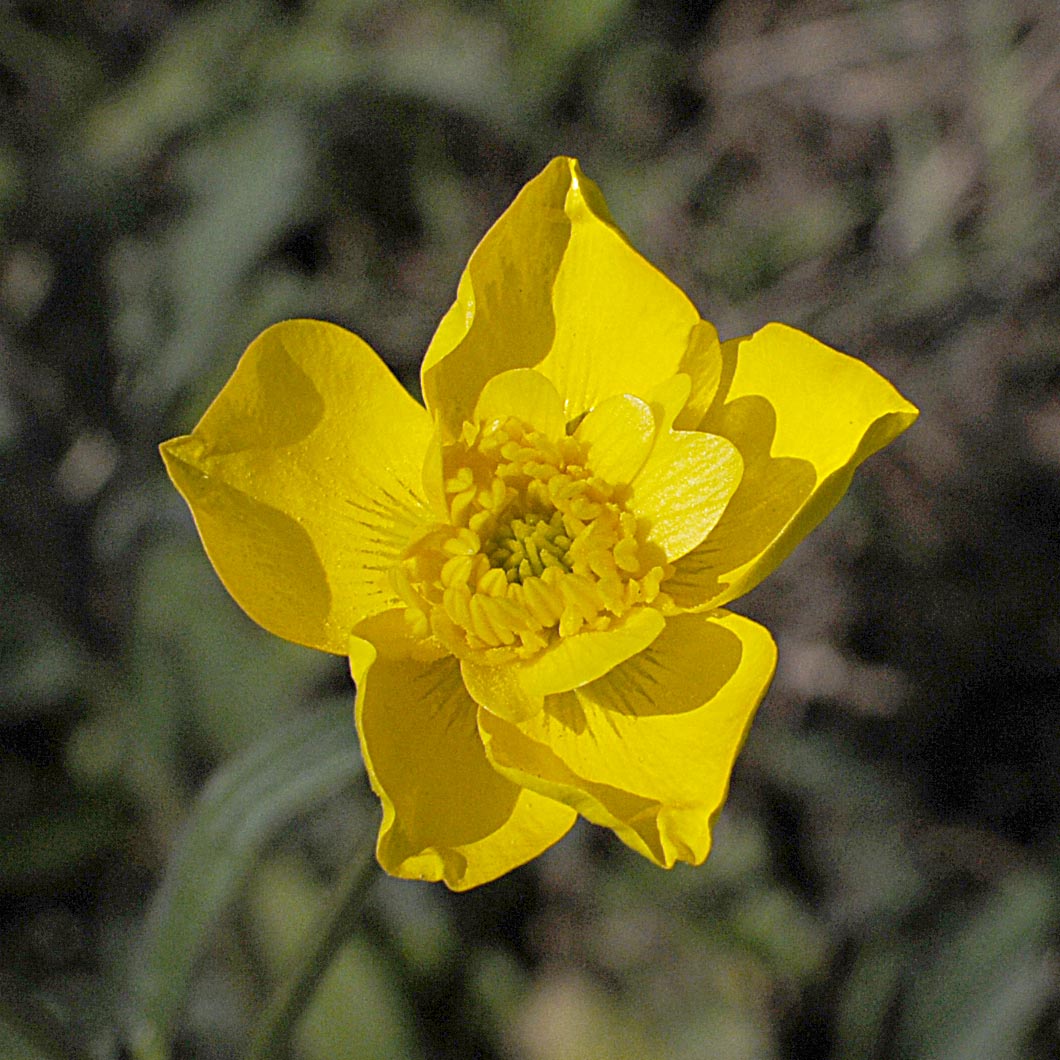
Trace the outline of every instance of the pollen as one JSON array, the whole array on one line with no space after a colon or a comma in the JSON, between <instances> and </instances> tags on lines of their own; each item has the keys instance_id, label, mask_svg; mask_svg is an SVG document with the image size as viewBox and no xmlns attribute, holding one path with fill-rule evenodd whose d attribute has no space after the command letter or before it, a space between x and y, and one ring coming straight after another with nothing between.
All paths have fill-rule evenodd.
<instances>
[{"instance_id":1,"label":"pollen","mask_svg":"<svg viewBox=\"0 0 1060 1060\"><path fill-rule=\"evenodd\" d=\"M572 435L553 438L513 417L480 424L466 424L457 441L442 448L443 478L448 519L414 542L390 576L395 591L405 605L410 630L417 636L435 635L460 656L501 649L517 658L529 659L562 637L608 628L637 606L664 607L669 600L661 588L673 570L644 542L644 529L626 505L629 485L608 482L591 473L586 446Z\"/></svg>"}]
</instances>

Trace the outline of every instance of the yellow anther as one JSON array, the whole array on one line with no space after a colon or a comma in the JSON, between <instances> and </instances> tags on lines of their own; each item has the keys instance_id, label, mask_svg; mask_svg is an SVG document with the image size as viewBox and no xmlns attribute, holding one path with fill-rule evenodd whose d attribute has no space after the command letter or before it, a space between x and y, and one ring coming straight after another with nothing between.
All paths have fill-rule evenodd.
<instances>
[{"instance_id":1,"label":"yellow anther","mask_svg":"<svg viewBox=\"0 0 1060 1060\"><path fill-rule=\"evenodd\" d=\"M613 552L616 564L622 569L631 573L636 572L640 567L637 542L633 538L624 538L615 545Z\"/></svg>"},{"instance_id":2,"label":"yellow anther","mask_svg":"<svg viewBox=\"0 0 1060 1060\"><path fill-rule=\"evenodd\" d=\"M508 601L490 597L474 597L481 600L484 615L501 643L508 645L512 644L516 639L514 629L509 625L506 614L502 605Z\"/></svg>"},{"instance_id":3,"label":"yellow anther","mask_svg":"<svg viewBox=\"0 0 1060 1060\"><path fill-rule=\"evenodd\" d=\"M476 592L492 597L505 596L508 584L504 570L496 568L491 568L480 577L476 584Z\"/></svg>"},{"instance_id":4,"label":"yellow anther","mask_svg":"<svg viewBox=\"0 0 1060 1060\"><path fill-rule=\"evenodd\" d=\"M518 633L521 643L520 647L516 653L523 658L531 658L548 646L548 642L541 635L537 630L522 630Z\"/></svg>"},{"instance_id":5,"label":"yellow anther","mask_svg":"<svg viewBox=\"0 0 1060 1060\"><path fill-rule=\"evenodd\" d=\"M548 482L548 487L550 498L554 504L558 505L581 492L582 486L580 482L576 482L567 474L555 474Z\"/></svg>"},{"instance_id":6,"label":"yellow anther","mask_svg":"<svg viewBox=\"0 0 1060 1060\"><path fill-rule=\"evenodd\" d=\"M600 579L605 579L615 577L617 570L617 563L612 550L604 549L595 549L589 553L586 561L590 571Z\"/></svg>"},{"instance_id":7,"label":"yellow anther","mask_svg":"<svg viewBox=\"0 0 1060 1060\"><path fill-rule=\"evenodd\" d=\"M526 609L522 607L509 597L494 597L489 600L490 614L503 616L504 624L515 633L528 629L537 629L541 626Z\"/></svg>"},{"instance_id":8,"label":"yellow anther","mask_svg":"<svg viewBox=\"0 0 1060 1060\"><path fill-rule=\"evenodd\" d=\"M488 530L495 518L494 513L488 510L480 510L468 518L468 528L478 534L487 534Z\"/></svg>"},{"instance_id":9,"label":"yellow anther","mask_svg":"<svg viewBox=\"0 0 1060 1060\"><path fill-rule=\"evenodd\" d=\"M601 505L590 500L584 496L572 498L570 505L570 510L573 515L582 520L588 522L597 518L603 510Z\"/></svg>"},{"instance_id":10,"label":"yellow anther","mask_svg":"<svg viewBox=\"0 0 1060 1060\"><path fill-rule=\"evenodd\" d=\"M525 488L525 493L526 503L528 507L543 509L551 506L548 491L547 483L538 479L531 479L527 484Z\"/></svg>"},{"instance_id":11,"label":"yellow anther","mask_svg":"<svg viewBox=\"0 0 1060 1060\"><path fill-rule=\"evenodd\" d=\"M459 468L455 475L445 482L445 490L449 493L458 493L468 489L473 483L474 477L470 467L464 466Z\"/></svg>"},{"instance_id":12,"label":"yellow anther","mask_svg":"<svg viewBox=\"0 0 1060 1060\"><path fill-rule=\"evenodd\" d=\"M570 607L574 608L586 621L590 621L596 617L601 602L594 586L589 580L578 574L570 574L560 582L559 587L564 599Z\"/></svg>"},{"instance_id":13,"label":"yellow anther","mask_svg":"<svg viewBox=\"0 0 1060 1060\"><path fill-rule=\"evenodd\" d=\"M580 631L583 621L581 616L576 609L569 607L563 611L559 621L558 630L561 637L566 637L571 636Z\"/></svg>"},{"instance_id":14,"label":"yellow anther","mask_svg":"<svg viewBox=\"0 0 1060 1060\"><path fill-rule=\"evenodd\" d=\"M475 499L475 490L470 488L454 496L450 506L450 517L454 525L459 525L464 522L468 511Z\"/></svg>"},{"instance_id":15,"label":"yellow anther","mask_svg":"<svg viewBox=\"0 0 1060 1060\"><path fill-rule=\"evenodd\" d=\"M443 607L445 612L454 623L464 629L470 629L471 625L470 601L471 595L466 586L451 586L445 590L443 598Z\"/></svg>"},{"instance_id":16,"label":"yellow anther","mask_svg":"<svg viewBox=\"0 0 1060 1060\"><path fill-rule=\"evenodd\" d=\"M485 605L484 598L476 594L471 597L469 610L470 610L471 627L470 632L474 633L482 642L492 647L497 647L501 645L503 640L491 622ZM514 639L509 631L509 638Z\"/></svg>"},{"instance_id":17,"label":"yellow anther","mask_svg":"<svg viewBox=\"0 0 1060 1060\"><path fill-rule=\"evenodd\" d=\"M538 548L538 544L533 535L525 535L521 543L525 552L526 559L530 565L532 571L539 575L543 569L544 564Z\"/></svg>"},{"instance_id":18,"label":"yellow anther","mask_svg":"<svg viewBox=\"0 0 1060 1060\"><path fill-rule=\"evenodd\" d=\"M587 524L573 514L568 514L565 520L565 523L569 534L576 537L584 532L587 528Z\"/></svg>"},{"instance_id":19,"label":"yellow anther","mask_svg":"<svg viewBox=\"0 0 1060 1060\"><path fill-rule=\"evenodd\" d=\"M514 658L530 659L560 638L590 629L602 631L635 606L671 606L663 588L673 569L665 564L646 570L637 536L637 516L625 507L629 486L605 481L586 469L586 446L571 433L549 438L514 417L464 425L457 441L443 447L444 485L449 502L450 525L434 528L417 538L390 576L394 592L406 606L406 621L415 636L462 636L469 653L507 648Z\"/></svg>"},{"instance_id":20,"label":"yellow anther","mask_svg":"<svg viewBox=\"0 0 1060 1060\"><path fill-rule=\"evenodd\" d=\"M543 578L535 578L531 577L523 581L522 585L524 602L526 607L540 623L544 628L553 625L560 617L564 608L563 600L555 588L548 585Z\"/></svg>"},{"instance_id":21,"label":"yellow anther","mask_svg":"<svg viewBox=\"0 0 1060 1060\"><path fill-rule=\"evenodd\" d=\"M440 573L441 584L446 587L454 585L466 585L472 575L474 565L473 556L461 555L452 557L445 562Z\"/></svg>"},{"instance_id":22,"label":"yellow anther","mask_svg":"<svg viewBox=\"0 0 1060 1060\"><path fill-rule=\"evenodd\" d=\"M663 579L663 569L658 566L654 566L641 580L644 600L649 603L654 601L658 594L660 585Z\"/></svg>"},{"instance_id":23,"label":"yellow anther","mask_svg":"<svg viewBox=\"0 0 1060 1060\"><path fill-rule=\"evenodd\" d=\"M480 550L481 542L477 533L467 528L460 528L453 537L449 538L443 546L443 550L452 555L460 555L473 556Z\"/></svg>"},{"instance_id":24,"label":"yellow anther","mask_svg":"<svg viewBox=\"0 0 1060 1060\"><path fill-rule=\"evenodd\" d=\"M624 591L622 583L618 577L612 575L601 578L596 585L596 589L604 606L615 615L622 615L625 611Z\"/></svg>"}]
</instances>

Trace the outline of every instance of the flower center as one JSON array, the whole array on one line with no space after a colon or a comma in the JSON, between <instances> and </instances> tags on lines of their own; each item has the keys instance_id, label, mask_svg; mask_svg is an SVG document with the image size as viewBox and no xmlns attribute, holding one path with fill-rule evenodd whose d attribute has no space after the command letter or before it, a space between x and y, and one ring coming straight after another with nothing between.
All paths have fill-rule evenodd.
<instances>
[{"instance_id":1,"label":"flower center","mask_svg":"<svg viewBox=\"0 0 1060 1060\"><path fill-rule=\"evenodd\" d=\"M434 634L459 656L505 648L504 657L530 658L559 638L583 631L605 629L636 606L665 604L659 585L673 572L657 549L645 542L636 515L625 507L629 487L604 481L589 470L585 445L573 436L548 437L516 417L477 425L466 424L461 439L443 448L442 461L449 523L435 526L411 544L392 576L394 587L407 605L406 617L417 635Z\"/></svg>"}]
</instances>

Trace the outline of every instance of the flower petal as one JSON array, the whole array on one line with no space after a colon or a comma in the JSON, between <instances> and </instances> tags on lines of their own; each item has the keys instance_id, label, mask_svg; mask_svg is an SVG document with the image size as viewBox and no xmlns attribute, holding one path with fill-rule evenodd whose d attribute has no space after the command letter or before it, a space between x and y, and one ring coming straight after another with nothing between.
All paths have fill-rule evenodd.
<instances>
[{"instance_id":1,"label":"flower petal","mask_svg":"<svg viewBox=\"0 0 1060 1060\"><path fill-rule=\"evenodd\" d=\"M656 432L655 418L649 405L640 399L625 394L610 397L588 413L575 431L575 437L588 446L587 464L594 474L613 484L629 483L639 470L651 451Z\"/></svg>"},{"instance_id":2,"label":"flower petal","mask_svg":"<svg viewBox=\"0 0 1060 1060\"><path fill-rule=\"evenodd\" d=\"M557 158L526 186L474 251L460 284L457 301L440 324L422 366L422 387L428 407L454 438L490 376L510 368L534 367L552 380L564 399L566 420L572 420L616 393L648 397L657 384L680 371L709 376L712 328L704 327L690 301L675 285L633 249L611 219L599 190L572 158ZM693 388L702 397L703 387Z\"/></svg>"},{"instance_id":3,"label":"flower petal","mask_svg":"<svg viewBox=\"0 0 1060 1060\"><path fill-rule=\"evenodd\" d=\"M515 720L528 718L542 709L546 696L565 691L596 680L614 667L647 647L663 631L665 620L661 613L648 606L633 611L609 630L592 630L565 637L542 654L526 662L511 662L504 665L488 665L466 658L462 662L462 672L467 689L476 702L499 716Z\"/></svg>"},{"instance_id":4,"label":"flower petal","mask_svg":"<svg viewBox=\"0 0 1060 1060\"><path fill-rule=\"evenodd\" d=\"M687 375L691 381L690 393L685 396L681 408L676 411L673 427L680 430L695 429L714 400L721 377L722 363L721 347L716 329L709 322L700 320L692 333L688 347L678 371ZM665 389L668 384L665 379L652 394L652 401L659 399L661 390Z\"/></svg>"},{"instance_id":5,"label":"flower petal","mask_svg":"<svg viewBox=\"0 0 1060 1060\"><path fill-rule=\"evenodd\" d=\"M745 618L725 611L706 615L680 615L669 620L666 629L650 647L590 685L547 700L543 711L518 725L481 709L477 720L491 763L515 782L570 805L592 822L612 828L626 844L666 868L680 860L699 865L710 851L712 823L726 798L731 771L756 709L772 677L776 654L769 631Z\"/></svg>"},{"instance_id":6,"label":"flower petal","mask_svg":"<svg viewBox=\"0 0 1060 1060\"><path fill-rule=\"evenodd\" d=\"M712 434L689 430L673 431L672 423L687 410L691 384L688 376L679 374L655 388L653 405L658 426L655 443L646 462L632 481L631 508L649 524L648 540L661 548L671 563L699 545L718 522L741 480L743 461L735 446L725 438Z\"/></svg>"},{"instance_id":7,"label":"flower petal","mask_svg":"<svg viewBox=\"0 0 1060 1060\"><path fill-rule=\"evenodd\" d=\"M615 394L649 395L658 382L679 372L700 317L694 306L678 287L632 248L611 220L596 185L586 179L575 162L571 164L571 184L563 207L571 222L571 237L554 282L552 300L556 323L555 342L539 370L553 379L565 401L569 420Z\"/></svg>"},{"instance_id":8,"label":"flower petal","mask_svg":"<svg viewBox=\"0 0 1060 1060\"><path fill-rule=\"evenodd\" d=\"M457 438L463 423L471 418L479 395L489 378L509 369L535 367L554 344L555 323L551 307L551 286L570 236L570 223L562 208L571 177L567 160L558 157L521 190L512 204L493 225L472 254L459 283L456 301L440 322L421 365L421 384L427 408L446 431L446 440Z\"/></svg>"},{"instance_id":9,"label":"flower petal","mask_svg":"<svg viewBox=\"0 0 1060 1060\"><path fill-rule=\"evenodd\" d=\"M349 633L359 620L397 604L385 575L415 528L428 518L419 480L432 429L429 415L405 391L366 344L353 334L326 322L287 321L265 330L247 349L233 375L191 434L168 441L160 449L170 476L190 506L208 554L229 592L256 622L280 636L318 649L345 654Z\"/></svg>"},{"instance_id":10,"label":"flower petal","mask_svg":"<svg viewBox=\"0 0 1060 1060\"><path fill-rule=\"evenodd\" d=\"M474 414L474 422L501 421L510 416L523 420L538 430L554 437L563 435L566 427L562 401L552 382L533 369L514 369L495 376L487 382L478 398Z\"/></svg>"},{"instance_id":11,"label":"flower petal","mask_svg":"<svg viewBox=\"0 0 1060 1060\"><path fill-rule=\"evenodd\" d=\"M566 806L524 789L497 773L489 764L476 728L476 706L464 689L456 660L449 656L431 659L423 653L422 642L407 638L401 613L389 612L363 622L349 644L351 668L357 687L357 727L371 785L383 804L383 817L377 845L377 858L388 873L405 878L444 882L453 890L465 890L494 879L528 861L559 840L569 829L577 816Z\"/></svg>"},{"instance_id":12,"label":"flower petal","mask_svg":"<svg viewBox=\"0 0 1060 1060\"><path fill-rule=\"evenodd\" d=\"M770 573L831 510L846 491L856 467L913 423L919 411L871 368L790 327L772 323L750 337L722 344L723 376L715 402L700 424L701 430L721 435L735 442L744 460L743 478L720 520L700 546L681 559L665 588L681 607L714 608L748 591Z\"/></svg>"}]
</instances>

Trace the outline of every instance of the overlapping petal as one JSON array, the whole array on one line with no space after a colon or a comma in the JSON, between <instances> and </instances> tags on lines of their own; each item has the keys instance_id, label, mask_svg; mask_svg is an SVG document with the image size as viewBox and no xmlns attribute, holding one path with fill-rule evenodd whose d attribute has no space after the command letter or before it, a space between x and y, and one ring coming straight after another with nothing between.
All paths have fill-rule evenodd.
<instances>
[{"instance_id":1,"label":"overlapping petal","mask_svg":"<svg viewBox=\"0 0 1060 1060\"><path fill-rule=\"evenodd\" d=\"M768 575L831 510L846 491L856 466L895 438L916 419L918 411L869 366L832 349L800 331L781 324L770 324L752 336L722 344L722 378L713 404L698 427L733 441L743 458L743 476L721 519L702 544L680 560L666 590L685 607L716 607L747 592Z\"/></svg>"},{"instance_id":2,"label":"overlapping petal","mask_svg":"<svg viewBox=\"0 0 1060 1060\"><path fill-rule=\"evenodd\" d=\"M588 413L576 429L574 436L588 447L587 463L593 473L609 483L629 483L641 468L651 452L656 437L656 422L650 406L641 399L625 394L610 397Z\"/></svg>"},{"instance_id":3,"label":"overlapping petal","mask_svg":"<svg viewBox=\"0 0 1060 1060\"><path fill-rule=\"evenodd\" d=\"M665 628L665 619L659 611L648 608L638 608L607 630L588 630L561 639L545 652L526 662L518 661L497 665L487 665L466 657L462 662L462 673L469 692L476 702L499 716L514 720L529 718L543 709L546 696L569 690L597 679L619 664L647 647Z\"/></svg>"},{"instance_id":4,"label":"overlapping petal","mask_svg":"<svg viewBox=\"0 0 1060 1060\"><path fill-rule=\"evenodd\" d=\"M230 593L256 622L280 636L318 649L345 654L350 631L359 620L397 604L386 577L409 537L426 518L421 481L422 464L432 429L430 419L365 343L344 329L322 322L304 320L284 322L266 330L248 348L234 374L191 434L163 444L162 454L172 480L188 502L210 558Z\"/></svg>"},{"instance_id":5,"label":"overlapping petal","mask_svg":"<svg viewBox=\"0 0 1060 1060\"><path fill-rule=\"evenodd\" d=\"M738 450L728 439L711 433L662 429L649 457L632 482L631 508L649 524L648 540L659 546L670 561L678 559L699 545L720 520L741 479L743 462Z\"/></svg>"},{"instance_id":6,"label":"overlapping petal","mask_svg":"<svg viewBox=\"0 0 1060 1060\"><path fill-rule=\"evenodd\" d=\"M659 383L681 371L709 379L714 336L683 292L630 246L611 220L601 194L572 158L557 158L523 190L474 251L460 284L456 301L440 325L423 362L422 381L426 404L455 438L490 376L509 369L533 367L553 381L563 398L568 422L617 393L648 397Z\"/></svg>"},{"instance_id":7,"label":"overlapping petal","mask_svg":"<svg viewBox=\"0 0 1060 1060\"><path fill-rule=\"evenodd\" d=\"M490 881L538 855L567 832L577 817L573 809L526 789L499 774L488 763L476 726L476 707L464 687L456 660L410 638L401 614L395 610L362 622L349 646L352 673L357 685L357 722L367 771L384 810L376 852L381 865L391 874L410 879L440 880L460 891Z\"/></svg>"},{"instance_id":8,"label":"overlapping petal","mask_svg":"<svg viewBox=\"0 0 1060 1060\"><path fill-rule=\"evenodd\" d=\"M482 709L477 720L491 762L506 778L568 804L591 821L613 829L629 846L667 868L679 860L699 864L710 851L712 821L725 800L732 766L775 666L775 646L767 630L749 620L729 612L674 616L651 646L593 683L547 700L543 712L516 724Z\"/></svg>"}]
</instances>

